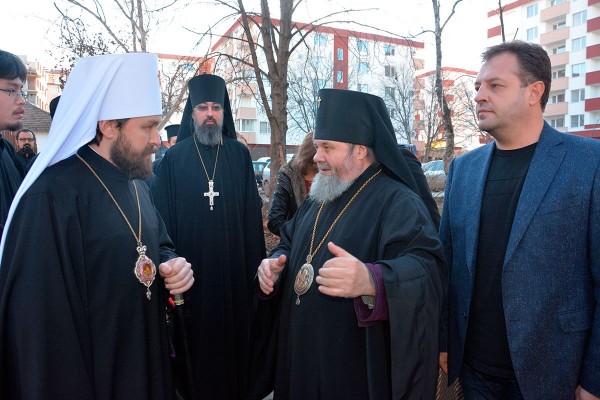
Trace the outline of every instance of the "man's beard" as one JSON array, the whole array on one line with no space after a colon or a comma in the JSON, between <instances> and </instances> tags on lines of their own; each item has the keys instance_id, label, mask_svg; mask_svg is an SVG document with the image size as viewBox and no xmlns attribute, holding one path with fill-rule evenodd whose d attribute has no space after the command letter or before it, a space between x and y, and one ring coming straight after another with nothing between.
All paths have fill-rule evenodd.
<instances>
[{"instance_id":1,"label":"man's beard","mask_svg":"<svg viewBox=\"0 0 600 400\"><path fill-rule=\"evenodd\" d=\"M222 132L221 127L218 123L210 124L207 125L205 122L201 125L197 124L195 119L193 123L194 127L194 133L196 140L202 144L210 146L215 146L222 142Z\"/></svg>"},{"instance_id":2,"label":"man's beard","mask_svg":"<svg viewBox=\"0 0 600 400\"><path fill-rule=\"evenodd\" d=\"M5 125L3 129L2 127L2 130L6 130L14 132L20 130L23 126L23 122L21 121L17 122L16 122L13 124Z\"/></svg>"},{"instance_id":3,"label":"man's beard","mask_svg":"<svg viewBox=\"0 0 600 400\"><path fill-rule=\"evenodd\" d=\"M28 145L24 145L19 151L25 158L29 158L34 156L35 154L34 150Z\"/></svg>"},{"instance_id":4,"label":"man's beard","mask_svg":"<svg viewBox=\"0 0 600 400\"><path fill-rule=\"evenodd\" d=\"M151 158L146 159L146 156L150 154L154 154L157 148L157 146L147 145L144 151L140 154L133 153L131 149L131 143L126 137L122 131L110 149L110 157L113 163L118 167L121 172L129 177L129 179L140 179L144 180L150 177L152 173L152 163Z\"/></svg>"},{"instance_id":5,"label":"man's beard","mask_svg":"<svg viewBox=\"0 0 600 400\"><path fill-rule=\"evenodd\" d=\"M327 169L332 171L332 174L325 175L320 172L315 176L311 185L309 196L317 202L321 204L325 204L331 202L341 196L354 182L354 180L344 181L338 177L339 171L334 170L330 165L323 163L317 163L319 170ZM341 169L346 172L352 170L354 167L349 153L344 160Z\"/></svg>"}]
</instances>

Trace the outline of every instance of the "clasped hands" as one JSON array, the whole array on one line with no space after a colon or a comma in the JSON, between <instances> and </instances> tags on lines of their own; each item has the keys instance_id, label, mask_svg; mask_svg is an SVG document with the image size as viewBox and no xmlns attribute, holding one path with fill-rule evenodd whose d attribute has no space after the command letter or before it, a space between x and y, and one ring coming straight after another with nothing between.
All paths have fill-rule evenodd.
<instances>
[{"instance_id":1,"label":"clasped hands","mask_svg":"<svg viewBox=\"0 0 600 400\"><path fill-rule=\"evenodd\" d=\"M363 263L347 251L331 242L328 242L328 248L334 257L325 262L320 269L315 281L319 285L318 290L324 294L335 297L354 298L364 295L372 296L375 295L375 289L371 283L368 270L364 263ZM284 268L287 259L285 255L282 255L277 258L263 260L258 268L258 277L261 290L268 295L272 293L277 282Z\"/></svg>"}]
</instances>

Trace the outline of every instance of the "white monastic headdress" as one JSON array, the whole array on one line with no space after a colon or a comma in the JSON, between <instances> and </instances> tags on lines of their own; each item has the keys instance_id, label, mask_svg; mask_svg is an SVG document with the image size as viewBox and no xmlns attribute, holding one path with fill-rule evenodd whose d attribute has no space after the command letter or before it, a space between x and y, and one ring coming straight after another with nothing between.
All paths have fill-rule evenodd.
<instances>
[{"instance_id":1,"label":"white monastic headdress","mask_svg":"<svg viewBox=\"0 0 600 400\"><path fill-rule=\"evenodd\" d=\"M13 201L4 227L0 249L0 261L2 255L11 220L22 196L35 181L45 168L67 158L76 153L79 148L92 140L95 136L98 121L162 115L161 96L158 75L158 62L156 54L146 53L128 53L122 54L106 55L84 58L77 61L69 76L54 116L46 145L35 161L17 192Z\"/></svg>"}]
</instances>

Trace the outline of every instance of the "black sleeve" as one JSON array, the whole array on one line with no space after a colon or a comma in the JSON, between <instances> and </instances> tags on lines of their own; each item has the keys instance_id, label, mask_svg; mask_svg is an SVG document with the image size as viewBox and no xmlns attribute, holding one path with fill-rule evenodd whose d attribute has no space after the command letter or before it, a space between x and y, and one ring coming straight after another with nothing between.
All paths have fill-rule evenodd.
<instances>
[{"instance_id":1,"label":"black sleeve","mask_svg":"<svg viewBox=\"0 0 600 400\"><path fill-rule=\"evenodd\" d=\"M418 194L424 203L436 228L439 229L441 217L436 203L432 195L420 163L418 159L409 151L405 149L401 149L401 151L417 185L419 192Z\"/></svg>"},{"instance_id":2,"label":"black sleeve","mask_svg":"<svg viewBox=\"0 0 600 400\"><path fill-rule=\"evenodd\" d=\"M294 201L291 186L290 178L285 175L284 173L280 172L278 178L277 184L272 197L267 218L268 220L267 227L272 233L279 236L281 227L288 219L289 213Z\"/></svg>"}]
</instances>

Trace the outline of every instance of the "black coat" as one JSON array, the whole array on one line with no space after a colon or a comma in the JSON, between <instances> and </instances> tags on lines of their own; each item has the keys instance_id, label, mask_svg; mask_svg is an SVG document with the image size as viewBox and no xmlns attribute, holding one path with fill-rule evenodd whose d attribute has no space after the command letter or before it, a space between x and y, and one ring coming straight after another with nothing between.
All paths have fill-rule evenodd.
<instances>
[{"instance_id":1,"label":"black coat","mask_svg":"<svg viewBox=\"0 0 600 400\"><path fill-rule=\"evenodd\" d=\"M303 175L298 170L288 163L285 163L280 169L277 182L271 201L267 218L268 220L267 226L269 230L276 235L280 235L280 229L283 224L292 218L307 196L306 186Z\"/></svg>"}]
</instances>

